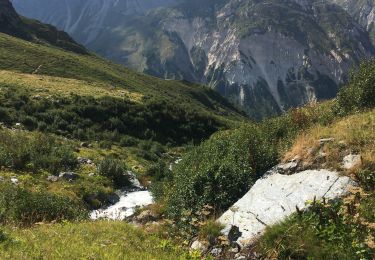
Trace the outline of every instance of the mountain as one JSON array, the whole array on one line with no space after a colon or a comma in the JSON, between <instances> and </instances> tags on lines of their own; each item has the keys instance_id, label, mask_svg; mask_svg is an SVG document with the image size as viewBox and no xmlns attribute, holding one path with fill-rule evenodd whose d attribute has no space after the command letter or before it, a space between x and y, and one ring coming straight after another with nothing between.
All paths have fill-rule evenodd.
<instances>
[{"instance_id":1,"label":"mountain","mask_svg":"<svg viewBox=\"0 0 375 260\"><path fill-rule=\"evenodd\" d=\"M120 1L114 0L77 1L37 0L14 0L15 8L24 15L51 23L68 32L77 40L93 51L114 61L158 77L187 80L206 84L215 89L243 108L251 116L257 119L284 111L291 107L299 106L311 101L331 98L335 96L340 84L346 81L348 71L361 60L374 54L374 50L366 30L359 24L339 5L320 1L290 0L269 0L265 1L249 0L206 0L202 1L166 0L155 1L139 0Z\"/></svg>"},{"instance_id":2,"label":"mountain","mask_svg":"<svg viewBox=\"0 0 375 260\"><path fill-rule=\"evenodd\" d=\"M49 25L43 24L37 21L22 17L18 15L9 0L0 0L0 31L7 34L24 39L24 40L56 46L61 48L83 54L88 54L87 50L81 45L76 43L67 33L58 30L54 27Z\"/></svg>"},{"instance_id":3,"label":"mountain","mask_svg":"<svg viewBox=\"0 0 375 260\"><path fill-rule=\"evenodd\" d=\"M339 5L355 18L356 21L369 31L372 41L375 42L375 1L371 0L330 0L334 3Z\"/></svg>"}]
</instances>

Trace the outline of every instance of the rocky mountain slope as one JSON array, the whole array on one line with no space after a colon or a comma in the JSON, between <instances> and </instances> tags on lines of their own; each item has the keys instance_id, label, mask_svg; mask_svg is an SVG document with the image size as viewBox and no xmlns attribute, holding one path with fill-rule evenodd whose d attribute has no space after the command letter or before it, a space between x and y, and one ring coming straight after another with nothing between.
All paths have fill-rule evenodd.
<instances>
[{"instance_id":1,"label":"rocky mountain slope","mask_svg":"<svg viewBox=\"0 0 375 260\"><path fill-rule=\"evenodd\" d=\"M49 25L43 24L37 21L22 17L17 14L14 8L9 0L0 0L0 32L17 37L24 39L24 40L56 46L61 48L83 54L88 54L87 50L82 46L74 41L67 33L58 30L54 27Z\"/></svg>"},{"instance_id":2,"label":"rocky mountain slope","mask_svg":"<svg viewBox=\"0 0 375 260\"><path fill-rule=\"evenodd\" d=\"M331 0L332 2L341 6L342 7L351 15L356 19L356 21L369 31L372 40L374 43L375 37L375 30L374 26L375 18L375 2L372 0Z\"/></svg>"},{"instance_id":3,"label":"rocky mountain slope","mask_svg":"<svg viewBox=\"0 0 375 260\"><path fill-rule=\"evenodd\" d=\"M14 0L15 8L24 15L51 23L68 32L77 40L91 50L115 61L149 74L161 77L187 80L207 84L229 98L235 103L243 107L250 116L259 118L284 111L291 107L298 106L311 101L335 97L339 84L346 80L347 72L362 59L371 56L374 51L366 30L359 24L339 5L322 3L322 1L284 1L276 0L258 1L226 0L214 1L210 0L200 1L168 0L150 1L142 0L116 1L72 1ZM350 6L346 2L335 0L344 6Z\"/></svg>"}]
</instances>

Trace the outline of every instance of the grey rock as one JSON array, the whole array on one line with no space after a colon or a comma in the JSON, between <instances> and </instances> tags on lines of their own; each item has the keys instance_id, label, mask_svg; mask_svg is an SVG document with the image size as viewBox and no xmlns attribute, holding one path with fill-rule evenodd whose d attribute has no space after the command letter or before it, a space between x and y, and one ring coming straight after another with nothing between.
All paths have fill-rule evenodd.
<instances>
[{"instance_id":1,"label":"grey rock","mask_svg":"<svg viewBox=\"0 0 375 260\"><path fill-rule=\"evenodd\" d=\"M58 181L58 177L53 175L51 175L47 177L47 181L53 182L57 182Z\"/></svg>"},{"instance_id":2,"label":"grey rock","mask_svg":"<svg viewBox=\"0 0 375 260\"><path fill-rule=\"evenodd\" d=\"M238 254L236 254L234 259L237 260L241 260L246 259L246 257L242 255Z\"/></svg>"},{"instance_id":3,"label":"grey rock","mask_svg":"<svg viewBox=\"0 0 375 260\"><path fill-rule=\"evenodd\" d=\"M113 205L114 204L115 204L120 201L120 197L115 193L112 193L108 195L107 200L109 203Z\"/></svg>"},{"instance_id":4,"label":"grey rock","mask_svg":"<svg viewBox=\"0 0 375 260\"><path fill-rule=\"evenodd\" d=\"M238 253L239 252L239 248L238 247L234 247L228 250L228 251L232 253Z\"/></svg>"},{"instance_id":5,"label":"grey rock","mask_svg":"<svg viewBox=\"0 0 375 260\"><path fill-rule=\"evenodd\" d=\"M95 175L95 173L89 173L88 176L90 177L94 177Z\"/></svg>"},{"instance_id":6,"label":"grey rock","mask_svg":"<svg viewBox=\"0 0 375 260\"><path fill-rule=\"evenodd\" d=\"M222 253L222 249L220 248L213 248L210 252L212 256L217 257Z\"/></svg>"},{"instance_id":7,"label":"grey rock","mask_svg":"<svg viewBox=\"0 0 375 260\"><path fill-rule=\"evenodd\" d=\"M282 174L290 174L294 172L297 168L298 167L298 163L296 160L287 163L278 165L277 168L278 172Z\"/></svg>"},{"instance_id":8,"label":"grey rock","mask_svg":"<svg viewBox=\"0 0 375 260\"><path fill-rule=\"evenodd\" d=\"M326 138L318 140L319 144L322 145L326 144L327 143L333 142L335 139L333 138Z\"/></svg>"},{"instance_id":9,"label":"grey rock","mask_svg":"<svg viewBox=\"0 0 375 260\"><path fill-rule=\"evenodd\" d=\"M356 166L360 164L361 164L362 158L361 160L361 155L359 155L349 154L343 158L343 168L348 170L351 169Z\"/></svg>"},{"instance_id":10,"label":"grey rock","mask_svg":"<svg viewBox=\"0 0 375 260\"><path fill-rule=\"evenodd\" d=\"M5 180L3 176L0 176L0 180L1 182Z\"/></svg>"},{"instance_id":11,"label":"grey rock","mask_svg":"<svg viewBox=\"0 0 375 260\"><path fill-rule=\"evenodd\" d=\"M12 184L17 185L19 184L19 181L17 177L11 177L11 179L10 179Z\"/></svg>"},{"instance_id":12,"label":"grey rock","mask_svg":"<svg viewBox=\"0 0 375 260\"><path fill-rule=\"evenodd\" d=\"M93 162L92 160L84 157L77 157L77 161L81 164L92 164Z\"/></svg>"},{"instance_id":13,"label":"grey rock","mask_svg":"<svg viewBox=\"0 0 375 260\"><path fill-rule=\"evenodd\" d=\"M195 250L200 252L202 253L206 252L208 248L207 247L207 246L203 244L203 243L198 240L196 240L192 243L191 248L191 250Z\"/></svg>"},{"instance_id":14,"label":"grey rock","mask_svg":"<svg viewBox=\"0 0 375 260\"><path fill-rule=\"evenodd\" d=\"M82 147L86 147L86 148L90 145L86 142L81 142L80 145Z\"/></svg>"},{"instance_id":15,"label":"grey rock","mask_svg":"<svg viewBox=\"0 0 375 260\"><path fill-rule=\"evenodd\" d=\"M136 218L137 222L144 224L148 222L149 222L153 221L157 219L157 216L154 214L153 214L151 210L145 210L141 212Z\"/></svg>"},{"instance_id":16,"label":"grey rock","mask_svg":"<svg viewBox=\"0 0 375 260\"><path fill-rule=\"evenodd\" d=\"M225 226L222 233L228 236L233 226L237 226L241 235L237 241L245 245L253 239L264 232L266 226L275 224L289 216L296 211L296 205L300 210L306 207L305 202L309 200L326 198L327 199L334 199L347 193L350 186L355 184L349 177L341 176L336 172L332 172L327 170L307 170L291 175L282 175L277 172L271 172L263 178L258 180L249 191L217 220Z\"/></svg>"},{"instance_id":17,"label":"grey rock","mask_svg":"<svg viewBox=\"0 0 375 260\"><path fill-rule=\"evenodd\" d=\"M59 174L59 178L69 181L73 181L79 178L79 175L73 172L62 172Z\"/></svg>"}]
</instances>

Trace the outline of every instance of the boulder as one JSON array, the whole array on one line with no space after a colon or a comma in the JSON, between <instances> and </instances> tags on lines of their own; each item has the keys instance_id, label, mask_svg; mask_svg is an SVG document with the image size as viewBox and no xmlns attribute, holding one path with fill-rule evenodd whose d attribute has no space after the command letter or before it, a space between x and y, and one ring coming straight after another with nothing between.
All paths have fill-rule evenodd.
<instances>
[{"instance_id":1,"label":"boulder","mask_svg":"<svg viewBox=\"0 0 375 260\"><path fill-rule=\"evenodd\" d=\"M11 179L10 179L12 184L16 185L20 182L19 181L17 177L11 177Z\"/></svg>"},{"instance_id":2,"label":"boulder","mask_svg":"<svg viewBox=\"0 0 375 260\"><path fill-rule=\"evenodd\" d=\"M360 164L362 160L360 155L349 154L343 158L343 168L349 170Z\"/></svg>"},{"instance_id":3,"label":"boulder","mask_svg":"<svg viewBox=\"0 0 375 260\"><path fill-rule=\"evenodd\" d=\"M258 180L249 191L217 220L225 226L222 232L228 236L232 236L231 232L234 226L238 227L238 234L241 233L236 243L243 244L247 244L263 232L267 226L281 221L296 211L296 207L302 209L306 207L305 202L309 200L326 198L327 199L334 199L347 193L350 186L355 184L348 177L340 176L337 172L333 172L326 170L308 170L291 175L282 175L276 170L272 170L266 174L263 178Z\"/></svg>"},{"instance_id":4,"label":"boulder","mask_svg":"<svg viewBox=\"0 0 375 260\"><path fill-rule=\"evenodd\" d=\"M57 182L58 181L58 177L53 175L51 175L47 177L47 181L53 182Z\"/></svg>"},{"instance_id":5,"label":"boulder","mask_svg":"<svg viewBox=\"0 0 375 260\"><path fill-rule=\"evenodd\" d=\"M139 189L144 189L144 188L139 181L134 173L135 172L129 171L127 171L127 174L130 182L133 187Z\"/></svg>"},{"instance_id":6,"label":"boulder","mask_svg":"<svg viewBox=\"0 0 375 260\"><path fill-rule=\"evenodd\" d=\"M78 163L83 164L91 164L93 163L91 159L86 158L82 157L77 157L77 159Z\"/></svg>"},{"instance_id":7,"label":"boulder","mask_svg":"<svg viewBox=\"0 0 375 260\"><path fill-rule=\"evenodd\" d=\"M112 193L108 195L107 198L108 203L112 204L111 205L115 204L120 201L120 199L119 195L116 194L116 193Z\"/></svg>"},{"instance_id":8,"label":"boulder","mask_svg":"<svg viewBox=\"0 0 375 260\"><path fill-rule=\"evenodd\" d=\"M198 251L202 253L206 252L208 250L207 246L198 240L196 240L192 243L191 248L191 250L196 251Z\"/></svg>"},{"instance_id":9,"label":"boulder","mask_svg":"<svg viewBox=\"0 0 375 260\"><path fill-rule=\"evenodd\" d=\"M281 164L277 166L277 170L282 174L292 174L296 170L298 166L298 162L296 161L292 161L284 164Z\"/></svg>"},{"instance_id":10,"label":"boulder","mask_svg":"<svg viewBox=\"0 0 375 260\"><path fill-rule=\"evenodd\" d=\"M69 181L73 181L77 179L78 179L79 175L73 172L62 172L59 174L59 178Z\"/></svg>"},{"instance_id":11,"label":"boulder","mask_svg":"<svg viewBox=\"0 0 375 260\"><path fill-rule=\"evenodd\" d=\"M136 218L136 221L142 224L144 224L148 222L153 221L157 219L157 216L154 214L153 214L151 210L146 210L142 211Z\"/></svg>"},{"instance_id":12,"label":"boulder","mask_svg":"<svg viewBox=\"0 0 375 260\"><path fill-rule=\"evenodd\" d=\"M213 248L210 252L211 255L215 257L217 257L222 253L222 249L220 248Z\"/></svg>"},{"instance_id":13,"label":"boulder","mask_svg":"<svg viewBox=\"0 0 375 260\"><path fill-rule=\"evenodd\" d=\"M85 147L85 148L89 147L89 144L86 142L81 142L80 145L81 147Z\"/></svg>"}]
</instances>

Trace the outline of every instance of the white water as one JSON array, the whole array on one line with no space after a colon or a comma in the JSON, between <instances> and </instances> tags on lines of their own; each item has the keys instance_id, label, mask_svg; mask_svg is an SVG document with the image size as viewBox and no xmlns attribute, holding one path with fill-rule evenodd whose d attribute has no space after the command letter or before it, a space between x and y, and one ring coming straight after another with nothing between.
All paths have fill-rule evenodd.
<instances>
[{"instance_id":1,"label":"white water","mask_svg":"<svg viewBox=\"0 0 375 260\"><path fill-rule=\"evenodd\" d=\"M139 207L143 207L149 205L153 203L153 198L150 192L146 190L146 191L123 192L121 193L119 202L105 209L101 209L92 211L89 217L94 220L102 218L106 219L119 220L123 220L127 217L133 215L136 208Z\"/></svg>"}]
</instances>

